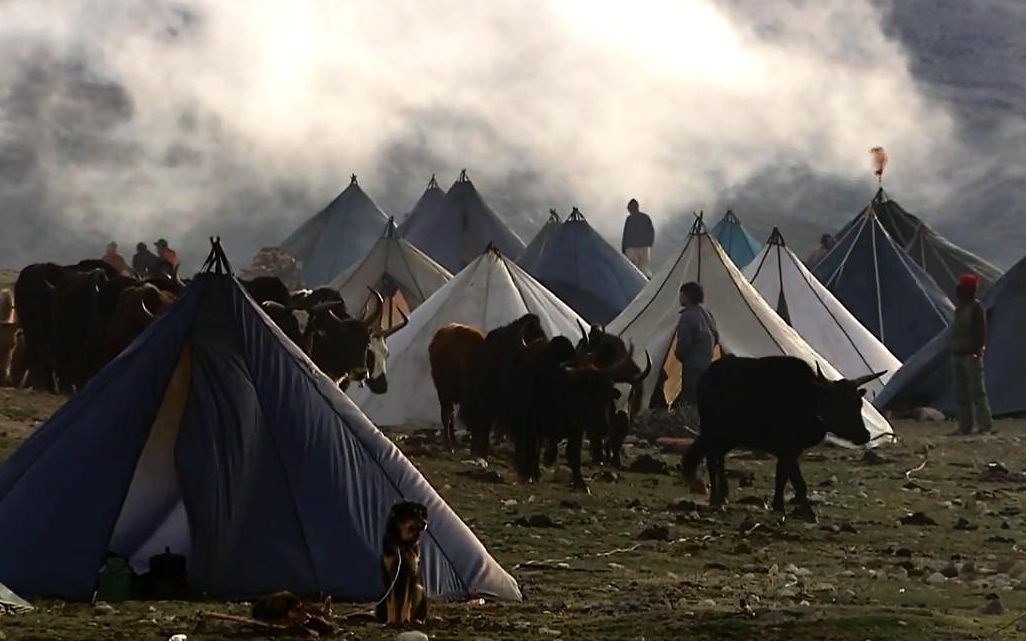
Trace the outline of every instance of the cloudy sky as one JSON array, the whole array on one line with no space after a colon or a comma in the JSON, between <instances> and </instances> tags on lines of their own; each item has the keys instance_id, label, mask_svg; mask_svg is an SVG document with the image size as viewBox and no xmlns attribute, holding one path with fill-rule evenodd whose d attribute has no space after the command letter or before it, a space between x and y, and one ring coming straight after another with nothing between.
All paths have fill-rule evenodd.
<instances>
[{"instance_id":1,"label":"cloudy sky","mask_svg":"<svg viewBox=\"0 0 1026 641\"><path fill-rule=\"evenodd\" d=\"M350 172L389 213L404 214L434 172L445 186L466 166L482 193L526 241L551 206L565 212L575 204L610 238L618 236L625 201L634 195L655 218L669 252L694 208L717 216L730 205L759 237L776 225L803 250L821 231L838 229L866 203L875 190L867 149L883 144L892 156L884 185L893 196L957 241L1005 266L1019 258L1026 243L1022 195L1026 182L1026 49L1021 42L1026 12L1013 0L801 1L636 0L630 4L589 0L365 0L0 0L0 248L3 266L97 255L110 237L126 245L167 236L197 266L209 234L222 234L237 262L244 263L261 246L276 244L347 184Z\"/></svg>"}]
</instances>

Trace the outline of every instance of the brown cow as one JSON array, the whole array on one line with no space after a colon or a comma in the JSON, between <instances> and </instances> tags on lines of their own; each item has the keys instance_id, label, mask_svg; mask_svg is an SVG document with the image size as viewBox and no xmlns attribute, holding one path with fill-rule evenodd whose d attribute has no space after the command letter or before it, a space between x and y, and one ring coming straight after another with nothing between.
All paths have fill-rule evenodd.
<instances>
[{"instance_id":1,"label":"brown cow","mask_svg":"<svg viewBox=\"0 0 1026 641\"><path fill-rule=\"evenodd\" d=\"M67 392L81 389L101 366L103 337L106 324L100 310L99 295L100 288L108 279L107 270L95 269L88 272L70 272L55 289L51 302L51 338L55 372L59 391Z\"/></svg>"},{"instance_id":2,"label":"brown cow","mask_svg":"<svg viewBox=\"0 0 1026 641\"><path fill-rule=\"evenodd\" d=\"M140 335L154 320L171 306L176 300L173 294L163 291L153 284L145 284L124 289L121 293L114 313L107 325L104 349L104 364L112 361Z\"/></svg>"},{"instance_id":3,"label":"brown cow","mask_svg":"<svg viewBox=\"0 0 1026 641\"><path fill-rule=\"evenodd\" d=\"M459 324L449 324L437 330L429 346L429 358L431 369L431 374L439 401L444 442L451 449L455 444L455 408L462 405L467 385L467 378L471 373L474 361L485 340L484 335L478 330L468 326Z\"/></svg>"}]
</instances>

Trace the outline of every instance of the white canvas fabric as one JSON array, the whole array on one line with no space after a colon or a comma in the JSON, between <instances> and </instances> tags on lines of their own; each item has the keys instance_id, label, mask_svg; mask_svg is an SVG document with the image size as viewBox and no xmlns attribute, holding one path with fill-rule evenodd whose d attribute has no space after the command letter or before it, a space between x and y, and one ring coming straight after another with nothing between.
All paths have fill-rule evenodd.
<instances>
[{"instance_id":1,"label":"white canvas fabric","mask_svg":"<svg viewBox=\"0 0 1026 641\"><path fill-rule=\"evenodd\" d=\"M411 314L409 324L388 339L388 393L379 395L373 394L366 388L349 388L350 396L369 418L380 426L411 430L440 423L440 410L430 371L428 347L438 329L450 323L461 323L478 329L484 333L513 321L526 313L537 314L547 335L565 335L576 341L580 336L579 322L584 323L580 316L509 259L494 250L488 250L460 272Z\"/></svg>"},{"instance_id":2,"label":"white canvas fabric","mask_svg":"<svg viewBox=\"0 0 1026 641\"><path fill-rule=\"evenodd\" d=\"M835 298L808 270L801 261L787 246L779 230L774 229L766 245L743 272L746 278L785 322L795 329L808 344L831 363L844 377L853 378L880 371L887 371L886 375L865 385L869 399L873 399L901 365L900 361Z\"/></svg>"},{"instance_id":3,"label":"white canvas fabric","mask_svg":"<svg viewBox=\"0 0 1026 641\"><path fill-rule=\"evenodd\" d=\"M665 387L667 401L672 401L679 391L679 364L671 352L679 311L679 288L684 282L694 281L704 285L705 305L715 318L723 351L737 356L756 357L787 355L798 357L814 366L818 363L828 379L842 379L836 368L807 344L797 332L785 323L750 284L715 240L707 232L699 220L680 254L666 263L628 307L607 326L607 330L634 344L637 350L648 349L655 367L644 383L645 398L650 395L659 377L659 365L666 363L669 379ZM872 436L892 433L892 427L867 400L863 408L865 423ZM886 439L876 439L874 445Z\"/></svg>"},{"instance_id":4,"label":"white canvas fabric","mask_svg":"<svg viewBox=\"0 0 1026 641\"><path fill-rule=\"evenodd\" d=\"M443 267L404 239L398 237L394 221L390 220L383 235L362 260L345 271L331 283L330 287L338 289L350 310L360 310L371 296L368 287L381 291L386 275L399 290L405 303L404 309L415 309L452 278L451 274Z\"/></svg>"}]
</instances>

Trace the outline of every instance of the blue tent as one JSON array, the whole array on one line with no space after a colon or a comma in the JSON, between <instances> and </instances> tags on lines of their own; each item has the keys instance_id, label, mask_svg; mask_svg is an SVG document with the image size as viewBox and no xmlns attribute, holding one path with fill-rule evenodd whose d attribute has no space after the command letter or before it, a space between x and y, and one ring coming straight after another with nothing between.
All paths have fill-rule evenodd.
<instances>
[{"instance_id":1,"label":"blue tent","mask_svg":"<svg viewBox=\"0 0 1026 641\"><path fill-rule=\"evenodd\" d=\"M489 245L493 245L505 256L518 256L525 248L521 240L487 204L463 169L438 206L424 209L404 222L401 232L406 240L425 253L452 273L456 274L480 256Z\"/></svg>"},{"instance_id":2,"label":"blue tent","mask_svg":"<svg viewBox=\"0 0 1026 641\"><path fill-rule=\"evenodd\" d=\"M521 266L589 322L604 324L616 317L648 282L645 276L623 255L602 238L588 223L576 206L563 224L547 223L539 233L542 237L537 246L533 240L530 247L538 251L525 251L518 261Z\"/></svg>"},{"instance_id":3,"label":"blue tent","mask_svg":"<svg viewBox=\"0 0 1026 641\"><path fill-rule=\"evenodd\" d=\"M834 246L812 270L816 276L866 328L876 336L900 360L904 361L945 328L951 320L953 305L929 275L907 255L882 226L873 206L869 206L854 223L849 224Z\"/></svg>"},{"instance_id":4,"label":"blue tent","mask_svg":"<svg viewBox=\"0 0 1026 641\"><path fill-rule=\"evenodd\" d=\"M988 327L984 364L985 380L992 412L996 415L1016 415L1026 412L1026 343L1022 339L1022 331L1026 324L1026 257L997 280L983 296L982 303L987 311ZM874 400L878 408L907 409L917 407L932 407L951 415L955 415L956 407L951 380L950 360L950 327L928 343L903 365Z\"/></svg>"},{"instance_id":5,"label":"blue tent","mask_svg":"<svg viewBox=\"0 0 1026 641\"><path fill-rule=\"evenodd\" d=\"M712 227L709 234L714 237L738 268L742 269L750 263L761 250L762 244L749 234L745 229L740 220L732 210L728 210L721 220Z\"/></svg>"},{"instance_id":6,"label":"blue tent","mask_svg":"<svg viewBox=\"0 0 1026 641\"><path fill-rule=\"evenodd\" d=\"M562 221L555 209L550 209L548 218L543 226L528 244L522 253L518 256L516 260L522 267L528 264L532 264L536 261L540 259L548 243L560 230Z\"/></svg>"},{"instance_id":7,"label":"blue tent","mask_svg":"<svg viewBox=\"0 0 1026 641\"><path fill-rule=\"evenodd\" d=\"M260 310L233 277L217 243L204 273L197 276L177 303L48 420L0 468L0 582L25 595L88 599L95 589L98 571L108 551L128 558L136 569L145 569L147 559L167 548L186 557L190 586L218 597L247 597L285 588L304 595L330 594L345 600L370 601L384 593L379 557L384 525L391 506L401 498L426 504L430 523L423 540L422 572L429 595L448 597L479 595L519 600L518 586L408 460Z\"/></svg>"},{"instance_id":8,"label":"blue tent","mask_svg":"<svg viewBox=\"0 0 1026 641\"><path fill-rule=\"evenodd\" d=\"M444 201L446 193L438 184L435 175L432 174L426 189L412 209L404 218L398 229L400 235L405 236L406 232L409 228L421 216L431 218L434 210L441 206Z\"/></svg>"},{"instance_id":9,"label":"blue tent","mask_svg":"<svg viewBox=\"0 0 1026 641\"><path fill-rule=\"evenodd\" d=\"M364 257L380 236L381 230L390 219L360 187L354 174L348 187L321 211L298 228L283 242L282 248L293 256L302 261L302 273L305 286L312 287L327 285L355 262Z\"/></svg>"}]
</instances>

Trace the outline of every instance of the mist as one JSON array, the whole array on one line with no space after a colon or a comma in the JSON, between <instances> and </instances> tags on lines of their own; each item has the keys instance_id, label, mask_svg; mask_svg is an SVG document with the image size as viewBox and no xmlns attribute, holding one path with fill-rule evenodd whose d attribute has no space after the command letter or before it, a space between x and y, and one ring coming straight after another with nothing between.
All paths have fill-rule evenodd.
<instances>
[{"instance_id":1,"label":"mist","mask_svg":"<svg viewBox=\"0 0 1026 641\"><path fill-rule=\"evenodd\" d=\"M206 253L206 236L220 234L237 266L245 265L257 248L275 244L335 196L354 172L365 190L388 212L400 216L411 207L433 172L446 187L464 166L483 194L526 242L552 206L565 213L575 204L608 238L617 239L627 198L636 197L657 222L663 253L670 251L696 208L716 217L732 205L758 237L779 224L787 237L805 244L821 232L840 228L874 193L868 148L883 144L891 155L884 185L905 207L946 231L962 229L952 205L985 188L995 226L1016 216L1026 159L995 148L1026 139L1021 119L999 113L988 121L989 138L969 136L964 112L913 73L915 60L895 33L890 5L867 1L775 3L641 0L628 5L581 0L457 1L221 0L0 0L0 201L2 266L18 267L37 259L67 261L101 254L107 240L116 239L127 256L136 242L167 237L192 269ZM1018 258L1024 236L993 245L970 233L967 245L1002 264Z\"/></svg>"}]
</instances>

